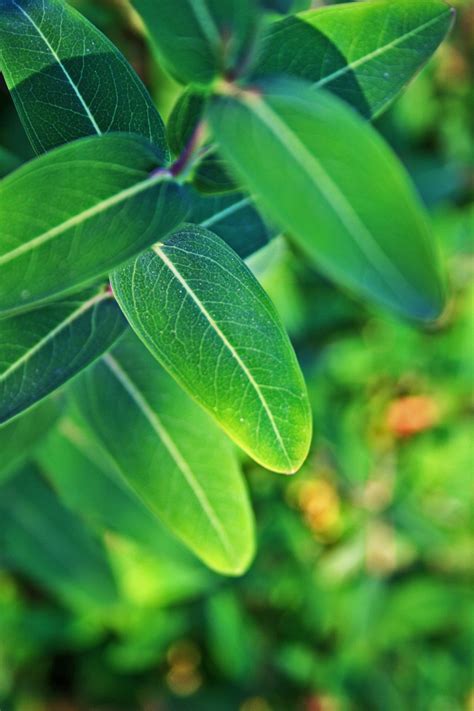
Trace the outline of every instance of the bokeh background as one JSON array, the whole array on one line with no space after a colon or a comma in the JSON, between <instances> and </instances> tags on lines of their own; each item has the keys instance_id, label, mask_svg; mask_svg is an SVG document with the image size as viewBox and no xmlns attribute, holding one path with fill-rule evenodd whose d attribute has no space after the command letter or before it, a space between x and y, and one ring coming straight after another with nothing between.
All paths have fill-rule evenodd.
<instances>
[{"instance_id":1,"label":"bokeh background","mask_svg":"<svg viewBox=\"0 0 474 711\"><path fill-rule=\"evenodd\" d=\"M291 334L308 381L315 418L315 437L311 456L301 472L290 479L271 474L244 461L258 524L258 554L249 572L240 579L228 579L212 574L169 538L154 546L145 534L125 537L77 514L72 496L67 508L48 487L40 487L41 472L30 469L10 478L0 491L3 510L9 512L9 551L0 553L0 708L4 711L282 711L467 711L474 708L473 651L474 646L472 505L474 453L472 384L474 347L472 158L474 7L470 1L457 0L458 16L453 33L401 99L378 121L378 127L406 165L428 208L447 263L452 295L447 312L437 326L421 330L343 294L305 264L303 257L280 240L251 263L276 303ZM125 0L77 0L73 3L122 49L151 90L164 116L168 115L179 89L158 67ZM31 156L27 141L0 77L0 169L4 175ZM34 487L36 508L23 499L27 485ZM83 533L100 543L100 557Z\"/></svg>"}]
</instances>

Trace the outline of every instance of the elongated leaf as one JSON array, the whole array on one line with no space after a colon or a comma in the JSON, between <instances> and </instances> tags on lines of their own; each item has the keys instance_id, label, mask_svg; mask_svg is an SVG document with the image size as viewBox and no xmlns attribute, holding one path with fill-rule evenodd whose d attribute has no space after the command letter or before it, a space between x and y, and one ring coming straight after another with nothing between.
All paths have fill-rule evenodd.
<instances>
[{"instance_id":1,"label":"elongated leaf","mask_svg":"<svg viewBox=\"0 0 474 711\"><path fill-rule=\"evenodd\" d=\"M234 69L245 60L256 34L258 17L255 0L180 0L178 9L175 0L132 0L132 4L142 16L152 40L169 72L184 83L209 83L219 74L224 74Z\"/></svg>"},{"instance_id":2,"label":"elongated leaf","mask_svg":"<svg viewBox=\"0 0 474 711\"><path fill-rule=\"evenodd\" d=\"M103 445L113 458L122 475L150 510L212 568L224 573L237 574L246 569L253 554L253 522L247 494L230 444L212 421L171 379L131 333L109 354L86 371L73 385L81 412Z\"/></svg>"},{"instance_id":3,"label":"elongated leaf","mask_svg":"<svg viewBox=\"0 0 474 711\"><path fill-rule=\"evenodd\" d=\"M171 236L165 244L159 243L139 256L134 262L113 274L112 283L117 300L134 329L153 354L191 395L212 414L224 429L243 449L264 466L279 472L292 473L300 467L307 454L311 436L311 420L305 385L292 346L272 304L250 271L232 250L215 234L196 226L189 226Z\"/></svg>"},{"instance_id":4,"label":"elongated leaf","mask_svg":"<svg viewBox=\"0 0 474 711\"><path fill-rule=\"evenodd\" d=\"M187 213L187 203L183 200L182 189L170 181L168 172L157 170L159 155L154 147L143 139L120 134L83 139L58 149L25 165L0 183L0 313L4 316L21 311L83 287L134 255L179 225Z\"/></svg>"},{"instance_id":5,"label":"elongated leaf","mask_svg":"<svg viewBox=\"0 0 474 711\"><path fill-rule=\"evenodd\" d=\"M30 140L37 153L45 152L55 147L81 137L115 131L139 134L155 144L162 163L168 158L164 126L161 119L141 81L121 54L94 26L62 0L0 0L0 66Z\"/></svg>"},{"instance_id":6,"label":"elongated leaf","mask_svg":"<svg viewBox=\"0 0 474 711\"><path fill-rule=\"evenodd\" d=\"M167 134L171 150L177 157L186 151L203 120L209 98L209 94L194 87L190 87L179 98L170 116L167 127ZM235 178L230 174L227 166L217 151L210 146L206 146L208 153L194 168L192 176L192 182L198 190L204 193L223 193L237 190Z\"/></svg>"},{"instance_id":7,"label":"elongated leaf","mask_svg":"<svg viewBox=\"0 0 474 711\"><path fill-rule=\"evenodd\" d=\"M286 74L308 80L316 88L324 88L338 95L359 110L364 116L372 118L381 113L430 57L444 38L451 25L454 11L442 0L368 0L312 10L282 20L271 26L263 42L254 75L258 77Z\"/></svg>"},{"instance_id":8,"label":"elongated leaf","mask_svg":"<svg viewBox=\"0 0 474 711\"><path fill-rule=\"evenodd\" d=\"M30 313L0 320L0 424L29 407L53 391L79 372L112 346L119 336L125 331L127 324L111 293L101 289L74 296L66 301L52 304Z\"/></svg>"},{"instance_id":9,"label":"elongated leaf","mask_svg":"<svg viewBox=\"0 0 474 711\"><path fill-rule=\"evenodd\" d=\"M294 80L262 86L259 92L252 90L216 99L210 113L211 122L223 152L257 200L294 237L321 268L338 283L411 317L425 319L437 318L444 305L444 292L437 246L429 232L425 215L399 162L375 131L342 102L324 91L315 92L305 83Z\"/></svg>"},{"instance_id":10,"label":"elongated leaf","mask_svg":"<svg viewBox=\"0 0 474 711\"><path fill-rule=\"evenodd\" d=\"M259 250L267 244L278 234L278 230L265 221L256 208L251 197L242 193L235 193L231 195L203 196L197 193L193 193L189 218L191 222L199 224L203 227L209 229L224 240L240 257L244 259Z\"/></svg>"},{"instance_id":11,"label":"elongated leaf","mask_svg":"<svg viewBox=\"0 0 474 711\"><path fill-rule=\"evenodd\" d=\"M76 517L64 508L38 472L31 464L0 488L0 546L2 556L13 569L21 571L26 576L70 605L90 611L100 606L108 606L117 601L117 591L104 549L90 534Z\"/></svg>"},{"instance_id":12,"label":"elongated leaf","mask_svg":"<svg viewBox=\"0 0 474 711\"><path fill-rule=\"evenodd\" d=\"M32 452L57 419L59 412L57 403L50 399L38 405L27 413L21 415L10 422L0 425L0 483L10 477Z\"/></svg>"}]
</instances>

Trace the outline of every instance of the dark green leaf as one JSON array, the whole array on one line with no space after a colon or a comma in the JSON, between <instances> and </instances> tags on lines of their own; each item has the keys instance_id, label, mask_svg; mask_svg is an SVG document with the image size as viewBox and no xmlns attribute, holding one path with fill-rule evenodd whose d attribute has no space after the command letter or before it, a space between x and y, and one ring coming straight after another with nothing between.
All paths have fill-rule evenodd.
<instances>
[{"instance_id":1,"label":"dark green leaf","mask_svg":"<svg viewBox=\"0 0 474 711\"><path fill-rule=\"evenodd\" d=\"M189 220L211 230L229 244L240 257L244 259L265 246L278 234L278 230L267 223L257 210L251 197L242 193L235 193L231 195L205 196L192 192L192 206Z\"/></svg>"},{"instance_id":2,"label":"dark green leaf","mask_svg":"<svg viewBox=\"0 0 474 711\"><path fill-rule=\"evenodd\" d=\"M0 183L0 313L4 316L24 310L83 287L134 255L179 225L187 213L187 203L183 200L182 189L171 181L166 170L155 170L159 164L159 152L144 139L118 134L84 139L57 149L23 166Z\"/></svg>"},{"instance_id":3,"label":"dark green leaf","mask_svg":"<svg viewBox=\"0 0 474 711\"><path fill-rule=\"evenodd\" d=\"M216 76L236 69L246 61L257 31L258 17L255 0L180 0L179 9L175 0L131 0L134 6L144 19L148 31L167 69L183 83L210 83Z\"/></svg>"},{"instance_id":4,"label":"dark green leaf","mask_svg":"<svg viewBox=\"0 0 474 711\"><path fill-rule=\"evenodd\" d=\"M23 463L54 423L59 413L58 404L50 399L40 404L27 413L23 414L12 421L0 426L0 482L8 477Z\"/></svg>"},{"instance_id":5,"label":"dark green leaf","mask_svg":"<svg viewBox=\"0 0 474 711\"><path fill-rule=\"evenodd\" d=\"M258 77L286 74L308 80L316 88L324 88L336 94L355 107L366 117L374 117L381 113L434 52L445 36L452 24L453 10L442 0L373 0L365 2L356 2L313 10L280 21L271 26L263 42L254 75Z\"/></svg>"},{"instance_id":6,"label":"dark green leaf","mask_svg":"<svg viewBox=\"0 0 474 711\"><path fill-rule=\"evenodd\" d=\"M81 137L113 131L137 133L156 144L162 163L168 158L164 127L162 121L141 81L121 54L94 26L62 0L0 0L0 66L30 140L37 153L45 152L55 147Z\"/></svg>"},{"instance_id":7,"label":"dark green leaf","mask_svg":"<svg viewBox=\"0 0 474 711\"><path fill-rule=\"evenodd\" d=\"M305 82L291 80L265 84L259 90L243 91L216 99L210 112L211 122L222 151L256 199L301 245L317 264L338 283L411 317L431 320L438 316L444 305L444 291L437 244L430 234L426 217L399 162L375 131L342 102L325 91L314 92Z\"/></svg>"},{"instance_id":8,"label":"dark green leaf","mask_svg":"<svg viewBox=\"0 0 474 711\"><path fill-rule=\"evenodd\" d=\"M277 12L281 14L288 14L291 12L297 12L308 9L311 5L311 0L261 0L262 7L270 11Z\"/></svg>"},{"instance_id":9,"label":"dark green leaf","mask_svg":"<svg viewBox=\"0 0 474 711\"><path fill-rule=\"evenodd\" d=\"M112 284L117 300L135 330L153 354L187 391L210 413L239 445L261 464L275 471L292 473L301 466L307 454L311 436L311 418L304 381L289 339L270 300L241 259L215 234L196 226L189 226L143 253L132 263L112 274Z\"/></svg>"},{"instance_id":10,"label":"dark green leaf","mask_svg":"<svg viewBox=\"0 0 474 711\"><path fill-rule=\"evenodd\" d=\"M117 593L111 570L103 547L90 534L76 517L64 508L35 468L30 466L20 472L10 481L3 485L0 491L0 547L7 564L72 606L87 609L108 606L117 601Z\"/></svg>"},{"instance_id":11,"label":"dark green leaf","mask_svg":"<svg viewBox=\"0 0 474 711\"><path fill-rule=\"evenodd\" d=\"M21 160L14 155L6 149L0 146L0 178L4 177L17 168L21 165Z\"/></svg>"},{"instance_id":12,"label":"dark green leaf","mask_svg":"<svg viewBox=\"0 0 474 711\"><path fill-rule=\"evenodd\" d=\"M231 445L212 421L181 389L131 333L109 354L86 371L73 385L81 412L94 432L114 460L124 478L150 510L212 568L227 574L237 574L246 569L253 555L253 521L246 490Z\"/></svg>"},{"instance_id":13,"label":"dark green leaf","mask_svg":"<svg viewBox=\"0 0 474 711\"><path fill-rule=\"evenodd\" d=\"M125 329L127 323L110 292L101 289L80 294L65 301L46 306L39 310L0 321L0 424L29 407L53 391L79 372L112 346Z\"/></svg>"}]
</instances>

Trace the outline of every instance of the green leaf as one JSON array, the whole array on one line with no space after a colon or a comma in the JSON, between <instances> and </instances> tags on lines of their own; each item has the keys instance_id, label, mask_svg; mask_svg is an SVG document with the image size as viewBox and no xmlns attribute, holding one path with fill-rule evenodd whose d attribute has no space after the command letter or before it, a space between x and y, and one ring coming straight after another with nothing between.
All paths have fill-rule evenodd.
<instances>
[{"instance_id":1,"label":"green leaf","mask_svg":"<svg viewBox=\"0 0 474 711\"><path fill-rule=\"evenodd\" d=\"M4 177L17 168L21 165L21 160L8 150L0 145L0 178Z\"/></svg>"},{"instance_id":2,"label":"green leaf","mask_svg":"<svg viewBox=\"0 0 474 711\"><path fill-rule=\"evenodd\" d=\"M210 111L210 120L222 151L254 197L282 227L296 239L318 266L338 283L411 317L428 320L438 316L444 305L444 291L437 246L429 230L426 217L403 169L394 155L372 128L341 101L324 91L315 92L305 83L295 80L265 84L259 88L216 98Z\"/></svg>"},{"instance_id":3,"label":"green leaf","mask_svg":"<svg viewBox=\"0 0 474 711\"><path fill-rule=\"evenodd\" d=\"M208 416L192 401L158 364L131 333L109 354L86 371L73 385L81 413L100 441L112 457L124 478L150 510L156 515L210 567L225 574L240 574L247 568L253 555L253 520L245 486L230 444Z\"/></svg>"},{"instance_id":4,"label":"green leaf","mask_svg":"<svg viewBox=\"0 0 474 711\"><path fill-rule=\"evenodd\" d=\"M153 42L165 66L171 74L183 83L207 84L220 74L225 74L237 69L246 62L257 32L258 16L255 0L181 0L178 9L175 0L132 0L133 5L141 15Z\"/></svg>"},{"instance_id":5,"label":"green leaf","mask_svg":"<svg viewBox=\"0 0 474 711\"><path fill-rule=\"evenodd\" d=\"M195 192L192 194L191 211L189 217L190 222L198 224L210 230L226 242L243 260L247 257L264 247L278 234L278 230L265 221L256 208L251 197L242 193L235 193L231 195L205 196Z\"/></svg>"},{"instance_id":6,"label":"green leaf","mask_svg":"<svg viewBox=\"0 0 474 711\"><path fill-rule=\"evenodd\" d=\"M162 163L168 159L164 125L145 87L128 63L111 42L83 17L62 0L0 0L0 66L30 141L38 154L81 137L113 131L136 133L156 144Z\"/></svg>"},{"instance_id":7,"label":"green leaf","mask_svg":"<svg viewBox=\"0 0 474 711\"><path fill-rule=\"evenodd\" d=\"M202 123L210 95L192 86L180 96L170 116L167 127L167 135L171 150L178 157L187 150ZM237 190L236 182L222 158L214 148L206 146L208 153L196 165L192 174L192 182L198 190L204 193L223 193Z\"/></svg>"},{"instance_id":8,"label":"green leaf","mask_svg":"<svg viewBox=\"0 0 474 711\"><path fill-rule=\"evenodd\" d=\"M36 469L31 465L0 488L0 547L3 557L9 566L23 574L73 607L84 608L88 611L117 602L117 592L108 561L103 547L90 534L76 517L64 508Z\"/></svg>"},{"instance_id":9,"label":"green leaf","mask_svg":"<svg viewBox=\"0 0 474 711\"><path fill-rule=\"evenodd\" d=\"M293 473L301 466L308 452L311 434L311 418L304 381L289 339L270 300L241 259L217 235L197 226L188 226L140 255L135 262L112 274L112 284L117 300L134 329L153 354L176 379L219 423L240 446L262 465L279 472Z\"/></svg>"},{"instance_id":10,"label":"green leaf","mask_svg":"<svg viewBox=\"0 0 474 711\"><path fill-rule=\"evenodd\" d=\"M53 400L49 399L35 407L30 411L5 424L0 425L0 482L8 478L24 462L55 422L59 413L58 404Z\"/></svg>"},{"instance_id":11,"label":"green leaf","mask_svg":"<svg viewBox=\"0 0 474 711\"><path fill-rule=\"evenodd\" d=\"M167 170L155 170L159 164L159 152L142 138L115 134L107 136L83 139L53 151L23 166L0 183L0 314L4 316L19 312L85 286L102 276L178 226L187 214L187 203L183 199L182 189L171 181Z\"/></svg>"},{"instance_id":12,"label":"green leaf","mask_svg":"<svg viewBox=\"0 0 474 711\"><path fill-rule=\"evenodd\" d=\"M288 14L291 12L298 12L309 8L311 4L311 0L261 0L263 8L270 11L277 12L281 14Z\"/></svg>"},{"instance_id":13,"label":"green leaf","mask_svg":"<svg viewBox=\"0 0 474 711\"><path fill-rule=\"evenodd\" d=\"M102 289L78 294L66 301L54 303L39 310L0 321L0 424L18 414L49 394L79 372L112 346L119 336L125 331L127 324L111 293Z\"/></svg>"},{"instance_id":14,"label":"green leaf","mask_svg":"<svg viewBox=\"0 0 474 711\"><path fill-rule=\"evenodd\" d=\"M310 10L282 20L272 25L262 43L259 60L254 70L254 77L264 77L285 74L308 80L316 88L324 88L336 94L355 107L366 117L373 118L383 111L430 57L444 38L452 23L454 11L442 0L372 0Z\"/></svg>"}]
</instances>

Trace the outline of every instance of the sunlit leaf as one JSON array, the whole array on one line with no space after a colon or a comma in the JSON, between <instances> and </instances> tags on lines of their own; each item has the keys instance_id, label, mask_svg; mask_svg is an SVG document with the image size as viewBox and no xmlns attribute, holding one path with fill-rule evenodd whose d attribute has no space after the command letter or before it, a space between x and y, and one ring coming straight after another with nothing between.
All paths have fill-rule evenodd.
<instances>
[{"instance_id":1,"label":"sunlit leaf","mask_svg":"<svg viewBox=\"0 0 474 711\"><path fill-rule=\"evenodd\" d=\"M279 472L292 473L300 467L307 454L311 436L311 419L304 381L289 339L270 300L241 259L215 234L196 226L189 226L174 234L164 243L158 243L138 257L135 262L112 274L112 284L117 300L138 335L161 363L196 400L212 414L230 436L255 459L268 468Z\"/></svg>"}]
</instances>

